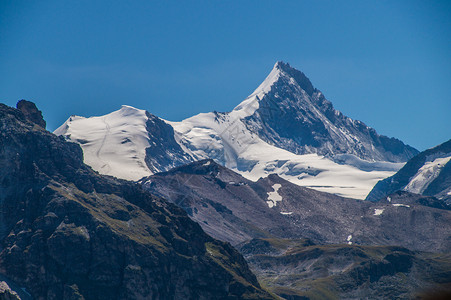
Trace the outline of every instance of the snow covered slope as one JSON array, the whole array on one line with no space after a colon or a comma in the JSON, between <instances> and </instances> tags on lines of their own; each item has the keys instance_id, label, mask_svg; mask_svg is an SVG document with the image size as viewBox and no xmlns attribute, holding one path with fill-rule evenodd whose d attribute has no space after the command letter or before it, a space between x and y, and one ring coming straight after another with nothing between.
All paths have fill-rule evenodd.
<instances>
[{"instance_id":1,"label":"snow covered slope","mask_svg":"<svg viewBox=\"0 0 451 300\"><path fill-rule=\"evenodd\" d=\"M418 194L430 196L434 196L442 200L451 202L451 140L442 144L422 152L407 162L403 168L393 176L379 182L374 188L368 196L367 200L375 201L379 200L396 191L401 190L407 191Z\"/></svg>"},{"instance_id":2,"label":"snow covered slope","mask_svg":"<svg viewBox=\"0 0 451 300\"><path fill-rule=\"evenodd\" d=\"M168 170L173 167L193 161L180 147L174 140L174 133L171 127L163 121L145 111L124 104L121 109L104 116L86 118L77 116L72 116L53 133L63 136L67 139L80 144L84 153L84 161L99 173L129 180L136 180L154 173Z\"/></svg>"},{"instance_id":3,"label":"snow covered slope","mask_svg":"<svg viewBox=\"0 0 451 300\"><path fill-rule=\"evenodd\" d=\"M71 116L64 124L57 129L54 133L58 135L63 135L72 141L79 143L82 147L84 154L84 162L100 173L126 179L137 180L144 176L148 176L150 173L145 163L145 149L150 146L146 128L147 117L145 110L139 110L125 105L119 110L103 116L87 118L75 116Z\"/></svg>"},{"instance_id":4,"label":"snow covered slope","mask_svg":"<svg viewBox=\"0 0 451 300\"><path fill-rule=\"evenodd\" d=\"M274 173L291 182L299 185L347 197L363 199L371 189L379 180L394 174L394 170L401 168L403 164L387 163L389 167L385 170L365 171L349 165L339 164L328 158L314 153L301 155L293 153L270 144L264 141L256 134L250 131L242 120L235 116L243 111L233 111L227 114L215 113L200 114L180 122L170 122L176 133L176 140L187 149L191 155L197 159L211 158L223 165L254 181L269 174Z\"/></svg>"},{"instance_id":5,"label":"snow covered slope","mask_svg":"<svg viewBox=\"0 0 451 300\"><path fill-rule=\"evenodd\" d=\"M403 162L415 154L416 150L395 139L381 136L361 122L346 117L334 109L319 91L315 89L305 75L286 64L278 62L261 85L231 112L225 113L213 112L200 114L179 122L164 121L144 111L125 106L120 110L105 116L88 118L72 117L55 132L81 144L85 154L85 162L101 173L133 180L191 161L210 158L252 180L274 173L296 184L348 197L364 199L376 182L393 174L402 167Z\"/></svg>"}]
</instances>

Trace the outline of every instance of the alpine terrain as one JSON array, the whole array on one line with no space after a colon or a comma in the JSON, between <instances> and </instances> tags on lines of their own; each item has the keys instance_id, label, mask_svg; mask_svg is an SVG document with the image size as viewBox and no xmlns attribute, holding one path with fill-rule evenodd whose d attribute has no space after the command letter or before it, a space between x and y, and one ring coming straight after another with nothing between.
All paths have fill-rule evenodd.
<instances>
[{"instance_id":1,"label":"alpine terrain","mask_svg":"<svg viewBox=\"0 0 451 300\"><path fill-rule=\"evenodd\" d=\"M107 176L101 176L83 163L82 151L78 144L71 143L45 130L41 114L32 102L20 101L17 109L0 104L0 232L0 286L3 299L113 299L274 299L271 295L262 289L242 256L228 244L211 238L178 207L145 191L137 184Z\"/></svg>"},{"instance_id":2,"label":"alpine terrain","mask_svg":"<svg viewBox=\"0 0 451 300\"><path fill-rule=\"evenodd\" d=\"M86 163L101 173L125 179L134 180L190 162L210 158L254 181L273 173L295 184L351 198L363 199L378 181L394 174L409 159L419 152L396 139L383 136L361 122L349 118L333 108L331 104L303 73L282 62L277 62L271 72L259 87L247 98L230 112L224 113L218 112L202 113L179 122L165 121L145 111L125 105L119 110L104 116L85 118L72 115L55 133L81 145Z\"/></svg>"},{"instance_id":3,"label":"alpine terrain","mask_svg":"<svg viewBox=\"0 0 451 300\"><path fill-rule=\"evenodd\" d=\"M378 182L366 199L372 201L377 201L396 191L400 190L428 196L434 196L443 201L451 205L451 140L448 140L447 142L422 152L407 162L403 168L394 175Z\"/></svg>"},{"instance_id":4,"label":"alpine terrain","mask_svg":"<svg viewBox=\"0 0 451 300\"><path fill-rule=\"evenodd\" d=\"M404 192L396 192L378 202L374 202L345 198L296 185L274 174L253 182L209 159L199 161L141 179L144 188L178 205L211 236L230 243L240 250L261 282L273 292L286 299L361 299L370 295L378 299L413 299L421 290L434 289L443 284L451 284L451 210L446 204L435 198Z\"/></svg>"}]
</instances>

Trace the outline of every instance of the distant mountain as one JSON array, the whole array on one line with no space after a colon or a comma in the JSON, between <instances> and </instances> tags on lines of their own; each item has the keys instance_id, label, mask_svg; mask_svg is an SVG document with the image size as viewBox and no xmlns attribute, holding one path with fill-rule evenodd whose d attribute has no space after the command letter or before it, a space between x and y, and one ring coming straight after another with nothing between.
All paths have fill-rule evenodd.
<instances>
[{"instance_id":1,"label":"distant mountain","mask_svg":"<svg viewBox=\"0 0 451 300\"><path fill-rule=\"evenodd\" d=\"M451 210L435 198L406 193L392 193L391 198L376 203L346 198L295 185L274 174L253 182L211 160L202 160L142 179L143 187L153 193L171 201L186 210L190 217L201 225L206 232L216 238L236 245L252 238L310 238L314 243L373 245L399 245L412 250L429 251L451 251Z\"/></svg>"},{"instance_id":2,"label":"distant mountain","mask_svg":"<svg viewBox=\"0 0 451 300\"><path fill-rule=\"evenodd\" d=\"M209 236L178 207L145 191L137 184L105 176L101 176L83 163L82 151L79 145L67 142L44 129L36 107L27 105L29 114L0 103L0 241L1 245L0 262L0 280L5 281L24 299L241 299L274 299L262 289L241 255L228 244L215 240ZM119 134L116 130L114 137L119 138ZM91 133L95 135L95 125ZM6 284L0 283L4 290Z\"/></svg>"},{"instance_id":3,"label":"distant mountain","mask_svg":"<svg viewBox=\"0 0 451 300\"><path fill-rule=\"evenodd\" d=\"M215 112L199 114L180 122L164 121L144 111L127 106L105 116L87 118L72 116L54 133L80 144L84 151L85 162L101 173L126 179L134 180L190 162L210 158L252 180L274 173L296 184L348 197L364 199L376 182L393 174L402 167L403 163L419 152L396 139L378 135L375 130L358 121L352 120L333 108L332 104L311 83L303 73L292 68L287 64L278 62L263 83L247 98L232 111L225 113Z\"/></svg>"},{"instance_id":4,"label":"distant mountain","mask_svg":"<svg viewBox=\"0 0 451 300\"><path fill-rule=\"evenodd\" d=\"M369 194L366 199L370 201L377 201L396 191L400 190L429 196L433 196L451 205L451 140L448 140L447 142L422 152L407 162L403 168L394 175L378 182Z\"/></svg>"},{"instance_id":5,"label":"distant mountain","mask_svg":"<svg viewBox=\"0 0 451 300\"><path fill-rule=\"evenodd\" d=\"M249 97L250 105L257 109L246 111L249 115L244 118L246 125L261 138L271 144L297 154L316 153L334 158L339 161L343 159L342 155L353 155L361 159L372 161L405 162L419 152L396 139L377 134L375 130L358 121L352 119L335 110L333 106L319 90L315 88L305 74L293 68L288 63L278 62L263 84Z\"/></svg>"}]
</instances>

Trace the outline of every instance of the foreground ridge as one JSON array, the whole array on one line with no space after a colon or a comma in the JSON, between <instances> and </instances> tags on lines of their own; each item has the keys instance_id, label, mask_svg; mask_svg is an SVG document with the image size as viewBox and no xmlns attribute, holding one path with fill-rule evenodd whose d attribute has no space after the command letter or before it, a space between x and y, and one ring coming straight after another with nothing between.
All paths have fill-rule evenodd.
<instances>
[{"instance_id":1,"label":"foreground ridge","mask_svg":"<svg viewBox=\"0 0 451 300\"><path fill-rule=\"evenodd\" d=\"M29 121L21 111L0 104L0 201L2 208L0 215L0 239L2 246L0 257L0 273L7 278L8 285L24 287L26 293L19 289L17 293L27 299L31 296L37 299L240 299L254 298L273 299L270 295L262 289L241 255L228 244L216 240L207 235L176 206L146 192L136 184L100 175L84 164L81 148L76 144L67 142Z\"/></svg>"}]
</instances>

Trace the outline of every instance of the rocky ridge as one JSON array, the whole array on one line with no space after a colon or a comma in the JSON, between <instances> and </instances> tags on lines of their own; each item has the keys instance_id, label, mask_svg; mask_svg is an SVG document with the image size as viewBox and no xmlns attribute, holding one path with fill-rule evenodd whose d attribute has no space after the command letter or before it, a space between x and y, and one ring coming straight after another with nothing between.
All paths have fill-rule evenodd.
<instances>
[{"instance_id":1,"label":"rocky ridge","mask_svg":"<svg viewBox=\"0 0 451 300\"><path fill-rule=\"evenodd\" d=\"M43 127L29 121L25 115L19 110L0 104L0 202L1 206L0 221L0 273L26 289L36 299L140 299L144 298L161 299L235 299L252 298L273 299L270 295L262 289L241 255L228 244L215 240L204 233L198 225L190 220L182 210L160 198L150 194L135 184L110 177L101 176L83 164L82 151L78 144L70 143L46 131Z\"/></svg>"},{"instance_id":2,"label":"rocky ridge","mask_svg":"<svg viewBox=\"0 0 451 300\"><path fill-rule=\"evenodd\" d=\"M258 101L258 108L250 115L244 118L246 124L264 140L273 145L297 154L316 153L333 158L337 161L345 163L347 155L353 155L363 160L376 161L405 162L419 152L418 151L396 139L377 134L377 132L360 121L347 117L333 107L332 103L326 99L323 93L316 89L304 73L291 67L288 63L277 62L272 72L274 78L269 91L253 101Z\"/></svg>"},{"instance_id":3,"label":"rocky ridge","mask_svg":"<svg viewBox=\"0 0 451 300\"><path fill-rule=\"evenodd\" d=\"M206 232L214 237L231 243L235 245L253 238L309 238L316 243L324 244L349 243L363 245L396 245L419 251L451 251L451 210L435 198L407 193L395 193L377 203L346 198L295 185L274 174L253 182L211 160L203 160L144 178L141 182L144 188L155 194L165 198L185 209L192 219L199 223Z\"/></svg>"}]
</instances>

